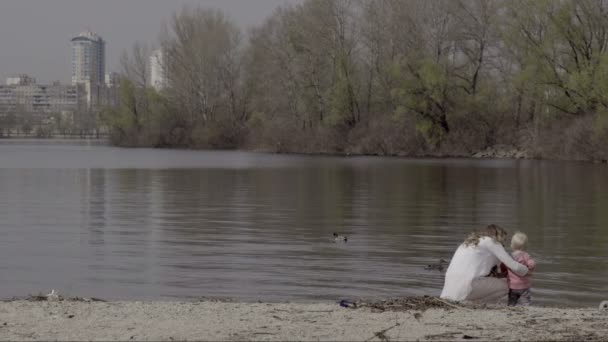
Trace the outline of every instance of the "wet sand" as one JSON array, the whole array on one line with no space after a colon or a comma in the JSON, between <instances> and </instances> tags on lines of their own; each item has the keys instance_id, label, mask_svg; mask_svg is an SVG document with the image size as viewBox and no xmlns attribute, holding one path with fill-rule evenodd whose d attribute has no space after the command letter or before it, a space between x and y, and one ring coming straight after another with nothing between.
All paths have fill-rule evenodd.
<instances>
[{"instance_id":1,"label":"wet sand","mask_svg":"<svg viewBox=\"0 0 608 342\"><path fill-rule=\"evenodd\" d=\"M478 308L457 307L385 311L368 307L358 308L345 308L333 303L305 304L299 303L241 303L206 301L202 302L94 302L72 301L33 301L19 300L0 303L0 340L108 340L112 341L139 340L300 340L345 341L448 340L477 339L482 340L606 340L608 336L608 312L602 312L595 308L508 308L504 307Z\"/></svg>"}]
</instances>

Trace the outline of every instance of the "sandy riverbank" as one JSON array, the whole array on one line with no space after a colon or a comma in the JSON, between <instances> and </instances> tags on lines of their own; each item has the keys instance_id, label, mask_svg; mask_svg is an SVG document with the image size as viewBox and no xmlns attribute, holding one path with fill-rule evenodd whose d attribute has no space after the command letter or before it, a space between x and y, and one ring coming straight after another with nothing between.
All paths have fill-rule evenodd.
<instances>
[{"instance_id":1,"label":"sandy riverbank","mask_svg":"<svg viewBox=\"0 0 608 342\"><path fill-rule=\"evenodd\" d=\"M380 310L368 307L358 308L344 308L332 303L312 304L284 303L240 303L207 301L182 303L176 302L133 302L31 301L21 300L0 303L0 340L274 340L329 340L376 341L419 340L461 340L465 339L494 340L606 340L608 336L608 312L601 312L596 308L582 309L532 308L509 308L503 307L481 308L452 307L427 309L421 308Z\"/></svg>"}]
</instances>

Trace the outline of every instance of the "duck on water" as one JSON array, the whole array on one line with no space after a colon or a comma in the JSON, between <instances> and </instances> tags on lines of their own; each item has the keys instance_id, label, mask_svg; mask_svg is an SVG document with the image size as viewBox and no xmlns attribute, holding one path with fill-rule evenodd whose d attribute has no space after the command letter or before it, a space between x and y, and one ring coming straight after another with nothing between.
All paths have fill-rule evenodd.
<instances>
[{"instance_id":1,"label":"duck on water","mask_svg":"<svg viewBox=\"0 0 608 342\"><path fill-rule=\"evenodd\" d=\"M340 235L335 232L333 234L333 242L335 243L342 242L346 243L348 240L348 238L346 236Z\"/></svg>"},{"instance_id":2,"label":"duck on water","mask_svg":"<svg viewBox=\"0 0 608 342\"><path fill-rule=\"evenodd\" d=\"M446 270L448 265L449 265L449 261L447 261L442 258L441 258L438 263L430 264L425 267L426 270L435 270L442 271Z\"/></svg>"}]
</instances>

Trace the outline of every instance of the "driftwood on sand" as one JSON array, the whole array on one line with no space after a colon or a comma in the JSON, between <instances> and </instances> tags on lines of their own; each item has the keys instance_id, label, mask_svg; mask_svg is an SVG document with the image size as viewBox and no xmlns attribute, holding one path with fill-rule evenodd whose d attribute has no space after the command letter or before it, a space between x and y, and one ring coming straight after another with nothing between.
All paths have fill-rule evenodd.
<instances>
[{"instance_id":1,"label":"driftwood on sand","mask_svg":"<svg viewBox=\"0 0 608 342\"><path fill-rule=\"evenodd\" d=\"M361 308L365 307L370 308L374 311L424 311L430 309L462 309L468 307L459 303L450 302L437 297L425 296L420 297L405 297L388 299L370 302L362 301L357 301L354 307Z\"/></svg>"}]
</instances>

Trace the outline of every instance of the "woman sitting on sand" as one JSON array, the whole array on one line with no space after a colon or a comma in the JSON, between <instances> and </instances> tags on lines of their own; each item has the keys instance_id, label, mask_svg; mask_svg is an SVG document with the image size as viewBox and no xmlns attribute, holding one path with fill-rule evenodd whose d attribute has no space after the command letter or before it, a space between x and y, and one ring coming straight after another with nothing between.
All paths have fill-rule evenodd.
<instances>
[{"instance_id":1,"label":"woman sitting on sand","mask_svg":"<svg viewBox=\"0 0 608 342\"><path fill-rule=\"evenodd\" d=\"M493 268L503 262L510 270L523 277L528 271L527 267L514 261L504 248L503 244L508 234L499 226L492 224L484 230L473 232L468 237L459 247L452 258L446 273L444 287L441 294L441 298L457 301L470 301L486 303L495 303L506 297L508 291L507 280L489 276Z\"/></svg>"}]
</instances>

